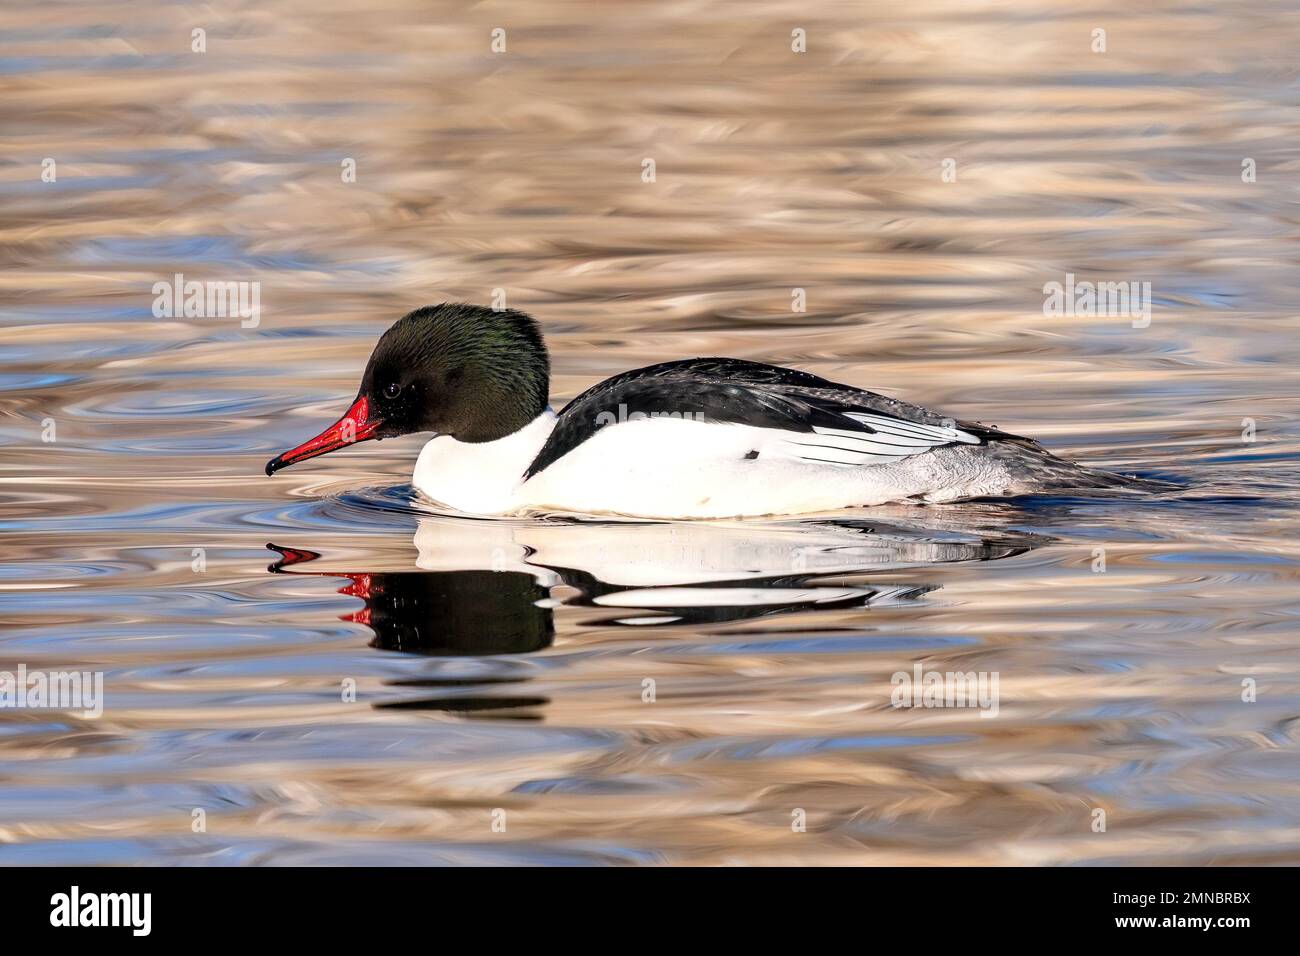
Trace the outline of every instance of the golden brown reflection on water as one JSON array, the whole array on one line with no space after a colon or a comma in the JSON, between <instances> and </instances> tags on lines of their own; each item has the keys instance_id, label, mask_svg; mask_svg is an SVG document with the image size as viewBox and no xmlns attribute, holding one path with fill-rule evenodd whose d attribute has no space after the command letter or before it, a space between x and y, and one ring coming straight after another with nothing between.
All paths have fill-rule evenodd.
<instances>
[{"instance_id":1,"label":"golden brown reflection on water","mask_svg":"<svg viewBox=\"0 0 1300 956\"><path fill-rule=\"evenodd\" d=\"M16 862L1300 863L1296 745L1300 674L1296 643L1296 26L1284 4L879 4L459 5L388 1L355 4L65 4L6 10L0 49L0 255L4 623L0 667L103 669L108 701L100 720L40 710L0 710L0 859ZM1023 433L1097 464L1177 479L1185 490L1147 502L1029 501L883 510L819 520L687 526L472 522L414 512L404 492L418 439L363 446L266 480L261 463L339 412L378 333L403 310L444 298L489 302L497 289L546 325L560 400L628 366L711 353L785 363ZM1000 712L890 707L891 676L915 666L999 674ZM153 283L186 278L261 282L262 321L153 318ZM1154 308L1149 328L1119 317L1043 316L1043 285L1072 273L1095 280L1151 282ZM494 27L506 28L506 53L489 50ZM807 53L791 52L792 29L807 31Z\"/></svg>"}]
</instances>

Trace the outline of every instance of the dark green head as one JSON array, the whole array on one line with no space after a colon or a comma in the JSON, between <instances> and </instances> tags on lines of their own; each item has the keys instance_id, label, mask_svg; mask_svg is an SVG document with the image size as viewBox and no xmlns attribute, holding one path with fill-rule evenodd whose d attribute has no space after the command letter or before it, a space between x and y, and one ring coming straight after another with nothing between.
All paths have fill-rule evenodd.
<instances>
[{"instance_id":1,"label":"dark green head","mask_svg":"<svg viewBox=\"0 0 1300 956\"><path fill-rule=\"evenodd\" d=\"M480 306L456 303L422 307L402 317L379 339L365 371L357 397L368 397L371 415L382 420L378 437L390 437L417 432L436 432L464 442L488 442L508 436L528 424L548 407L549 359L539 328L530 316L515 310L494 311Z\"/></svg>"},{"instance_id":2,"label":"dark green head","mask_svg":"<svg viewBox=\"0 0 1300 956\"><path fill-rule=\"evenodd\" d=\"M477 443L497 440L518 431L546 410L549 390L549 358L536 321L524 313L458 303L446 303L417 309L402 317L380 337L365 370L356 400L339 421L317 437L277 457L267 464L267 473L361 440L427 432L451 436L459 441Z\"/></svg>"}]
</instances>

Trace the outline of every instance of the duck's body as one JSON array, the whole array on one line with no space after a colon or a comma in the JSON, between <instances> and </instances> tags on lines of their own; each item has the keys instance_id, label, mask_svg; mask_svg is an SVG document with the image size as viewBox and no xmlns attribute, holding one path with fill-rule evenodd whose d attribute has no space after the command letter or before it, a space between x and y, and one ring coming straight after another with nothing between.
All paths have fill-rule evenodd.
<instances>
[{"instance_id":1,"label":"duck's body","mask_svg":"<svg viewBox=\"0 0 1300 956\"><path fill-rule=\"evenodd\" d=\"M460 511L484 516L559 511L659 518L714 518L807 513L911 499L933 502L1049 491L1122 487L1125 479L1066 463L1031 440L976 423L947 419L921 407L782 367L731 359L705 358L660 364L623 373L588 389L556 415L545 403L548 366L539 334L527 315L444 305L411 313L392 328L377 347L353 408L331 430L268 464L269 471L357 440L423 430L439 432L421 451L412 481L423 496ZM474 391L452 398L443 394L448 387Z\"/></svg>"},{"instance_id":2,"label":"duck's body","mask_svg":"<svg viewBox=\"0 0 1300 956\"><path fill-rule=\"evenodd\" d=\"M982 425L945 419L925 409L793 370L737 360L710 358L667 363L636 370L608 379L579 396L557 416L549 408L526 426L501 440L473 444L442 435L427 443L417 462L412 483L425 497L466 513L497 515L546 510L672 518L712 518L805 513L915 499L933 502L1026 493L1072 481L1076 487L1114 481L1055 458L1032 442Z\"/></svg>"}]
</instances>

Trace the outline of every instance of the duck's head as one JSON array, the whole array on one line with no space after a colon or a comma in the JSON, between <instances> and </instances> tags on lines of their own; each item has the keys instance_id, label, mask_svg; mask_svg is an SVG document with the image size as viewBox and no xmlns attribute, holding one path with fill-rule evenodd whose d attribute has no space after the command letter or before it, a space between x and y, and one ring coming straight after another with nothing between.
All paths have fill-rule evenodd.
<instances>
[{"instance_id":1,"label":"duck's head","mask_svg":"<svg viewBox=\"0 0 1300 956\"><path fill-rule=\"evenodd\" d=\"M447 303L418 309L402 317L381 336L367 364L356 399L337 422L306 442L277 456L266 464L267 476L288 466L361 441L425 432L452 436L459 441L475 443L493 441L515 433L546 411L549 383L549 359L540 331L531 316L512 310L497 311L480 306Z\"/></svg>"}]
</instances>

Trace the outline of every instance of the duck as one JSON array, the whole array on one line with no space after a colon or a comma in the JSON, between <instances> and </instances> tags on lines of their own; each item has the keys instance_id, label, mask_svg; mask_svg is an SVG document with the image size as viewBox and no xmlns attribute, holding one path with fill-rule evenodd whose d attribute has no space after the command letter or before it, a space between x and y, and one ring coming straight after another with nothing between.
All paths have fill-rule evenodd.
<instances>
[{"instance_id":1,"label":"duck","mask_svg":"<svg viewBox=\"0 0 1300 956\"><path fill-rule=\"evenodd\" d=\"M955 419L901 400L829 380L805 371L734 358L702 357L670 361L622 372L585 390L556 413L549 401L550 359L539 324L523 311L446 302L416 309L398 319L379 339L363 372L357 396L341 417L321 433L271 459L266 474L361 442L431 432L416 461L411 486L424 499L459 513L487 518L557 513L669 520L740 518L808 514L900 502L934 504L975 499L1136 487L1140 480L1088 468L1055 456L1036 441L978 422Z\"/></svg>"}]
</instances>

